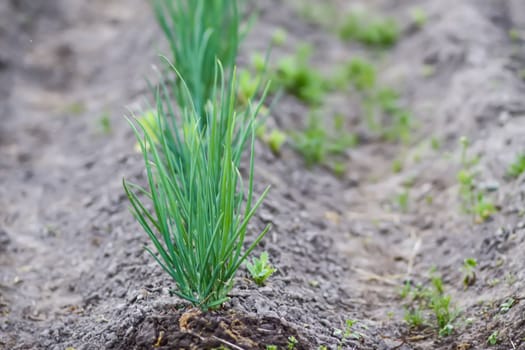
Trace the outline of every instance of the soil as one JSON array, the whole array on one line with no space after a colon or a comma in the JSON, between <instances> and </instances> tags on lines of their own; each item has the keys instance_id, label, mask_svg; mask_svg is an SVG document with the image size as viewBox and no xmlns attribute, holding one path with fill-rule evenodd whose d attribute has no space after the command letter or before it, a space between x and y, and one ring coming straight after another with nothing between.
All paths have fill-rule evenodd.
<instances>
[{"instance_id":1,"label":"soil","mask_svg":"<svg viewBox=\"0 0 525 350\"><path fill-rule=\"evenodd\" d=\"M256 253L267 250L277 271L264 287L256 287L242 267L229 300L220 311L201 315L169 292L174 285L142 248L149 240L131 216L121 182L123 177L144 181L142 158L134 150L134 137L123 116L140 110L150 96L145 78L156 79L157 52L165 52L165 44L147 2L139 0L50 0L46 1L12 0L0 3L0 349L215 349L263 349L272 344L284 349L293 335L298 341L296 349L338 348L345 349L486 349L488 336L497 330L498 342L493 349L525 349L525 217L525 176L510 181L504 174L517 153L525 152L525 83L519 73L525 66L525 42L508 37L509 30L517 28L525 39L525 7L521 0L361 1L361 5L404 22L400 43L379 55L356 44L342 43L333 32L300 16L298 8L310 2L275 0L256 2L260 14L245 43L238 63L245 64L255 50L266 51L275 28L284 27L288 33L287 45L273 50L272 61L292 52L304 41L314 45L313 66L326 73L357 55L371 57L379 63L381 83L397 88L418 122L412 144L403 146L376 139L362 125L355 97L338 93L328 97L324 109L327 115L339 112L348 117L350 131L358 131L361 144L346 154L347 172L338 178L326 167L308 167L288 143L277 157L262 142L256 145L256 189L259 194L269 184L272 190L250 227L251 239L268 222L273 226ZM442 276L446 292L460 312L452 336L440 337L434 325L412 330L403 319L405 302L399 295L405 282L426 283L432 267ZM490 220L478 224L461 211L457 189L458 140L463 134L472 140L472 153L480 155L479 179L496 190L491 194L500 209ZM286 95L273 108L269 123L291 132L303 127L310 108ZM464 258L477 259L475 283L465 289L461 269ZM408 212L400 212L393 199L407 181L412 182ZM428 13L428 21L422 29L411 26L408 14L415 5ZM401 156L405 163L401 172L392 173L392 161ZM100 120L105 115L111 119L111 134L104 133ZM349 338L342 335L346 320L356 320ZM500 305L511 297L515 302L507 312L500 311ZM442 141L438 152L428 145L432 136ZM433 66L434 74L422 74L428 65ZM340 10L348 3L332 0Z\"/></svg>"}]
</instances>

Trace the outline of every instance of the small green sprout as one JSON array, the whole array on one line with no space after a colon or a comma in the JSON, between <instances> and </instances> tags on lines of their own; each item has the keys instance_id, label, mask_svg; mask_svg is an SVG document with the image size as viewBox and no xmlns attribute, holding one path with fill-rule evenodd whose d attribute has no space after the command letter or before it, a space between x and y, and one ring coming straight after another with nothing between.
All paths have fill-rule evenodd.
<instances>
[{"instance_id":1,"label":"small green sprout","mask_svg":"<svg viewBox=\"0 0 525 350\"><path fill-rule=\"evenodd\" d=\"M413 8L410 12L410 16L411 18L413 23L419 28L420 28L424 27L427 22L428 18L427 13L426 15L425 11L420 8Z\"/></svg>"},{"instance_id":2,"label":"small green sprout","mask_svg":"<svg viewBox=\"0 0 525 350\"><path fill-rule=\"evenodd\" d=\"M345 41L354 40L369 46L380 47L388 47L394 45L397 41L400 34L398 25L393 19L385 18L374 18L368 14L355 11L347 16L340 30L340 37Z\"/></svg>"},{"instance_id":3,"label":"small green sprout","mask_svg":"<svg viewBox=\"0 0 525 350\"><path fill-rule=\"evenodd\" d=\"M500 306L500 313L507 313L513 306L515 302L515 299L513 298L509 298L506 300Z\"/></svg>"},{"instance_id":4,"label":"small green sprout","mask_svg":"<svg viewBox=\"0 0 525 350\"><path fill-rule=\"evenodd\" d=\"M315 115L311 115L307 128L303 131L299 133L291 134L294 141L294 145L297 150L304 158L307 166L309 167L319 163L324 162L326 155L326 145L328 138L327 132L321 125L317 116Z\"/></svg>"},{"instance_id":5,"label":"small green sprout","mask_svg":"<svg viewBox=\"0 0 525 350\"><path fill-rule=\"evenodd\" d=\"M411 136L411 131L413 127L413 122L412 117L408 110L401 106L399 93L392 89L388 88L380 88L371 95L366 98L365 103L367 111L367 119L368 125L371 130L378 130L381 125L380 131L383 137L389 141L401 141L404 143L409 143ZM377 110L390 118L380 123L376 120L375 114Z\"/></svg>"},{"instance_id":6,"label":"small green sprout","mask_svg":"<svg viewBox=\"0 0 525 350\"><path fill-rule=\"evenodd\" d=\"M475 223L479 221L484 222L494 214L497 210L495 206L489 198L487 198L484 192L476 189L476 184L475 179L477 174L474 170L474 166L479 162L479 157L468 158L469 140L465 137L460 138L461 152L461 158L460 162L462 167L458 173L457 177L459 184L459 193L462 200L462 205L465 212L473 215Z\"/></svg>"},{"instance_id":7,"label":"small green sprout","mask_svg":"<svg viewBox=\"0 0 525 350\"><path fill-rule=\"evenodd\" d=\"M498 337L499 337L499 333L497 330L490 334L490 335L487 339L487 343L492 346L497 344L499 340Z\"/></svg>"},{"instance_id":8,"label":"small green sprout","mask_svg":"<svg viewBox=\"0 0 525 350\"><path fill-rule=\"evenodd\" d=\"M266 345L266 350L278 350L278 347L275 345Z\"/></svg>"},{"instance_id":9,"label":"small green sprout","mask_svg":"<svg viewBox=\"0 0 525 350\"><path fill-rule=\"evenodd\" d=\"M241 70L238 74L238 93L237 91L238 104L242 106L246 106L250 100L252 100L256 93L258 92L260 80L247 70Z\"/></svg>"},{"instance_id":10,"label":"small green sprout","mask_svg":"<svg viewBox=\"0 0 525 350\"><path fill-rule=\"evenodd\" d=\"M394 159L391 166L392 172L396 174L401 172L403 169L403 161L400 159Z\"/></svg>"},{"instance_id":11,"label":"small green sprout","mask_svg":"<svg viewBox=\"0 0 525 350\"><path fill-rule=\"evenodd\" d=\"M287 135L283 132L278 129L274 129L266 138L266 141L272 152L276 155L280 154L281 148L282 146L285 142L287 138Z\"/></svg>"},{"instance_id":12,"label":"small green sprout","mask_svg":"<svg viewBox=\"0 0 525 350\"><path fill-rule=\"evenodd\" d=\"M441 146L441 141L435 136L431 138L431 148L435 151L436 151L440 150Z\"/></svg>"},{"instance_id":13,"label":"small green sprout","mask_svg":"<svg viewBox=\"0 0 525 350\"><path fill-rule=\"evenodd\" d=\"M509 30L508 35L511 40L515 42L520 41L521 39L521 34L519 30L515 28L513 28Z\"/></svg>"},{"instance_id":14,"label":"small green sprout","mask_svg":"<svg viewBox=\"0 0 525 350\"><path fill-rule=\"evenodd\" d=\"M431 287L418 286L413 287L407 282L403 290L402 295L405 299L410 295L410 303L405 312L405 321L411 326L416 328L432 320L436 322L438 332L440 336L447 336L453 333L454 329L454 321L457 317L459 312L451 306L451 296L445 294L442 279L432 273L431 276ZM425 310L432 312L433 317L427 321L425 317Z\"/></svg>"},{"instance_id":15,"label":"small green sprout","mask_svg":"<svg viewBox=\"0 0 525 350\"><path fill-rule=\"evenodd\" d=\"M479 218L483 222L485 221L493 215L497 210L495 206L492 202L492 201L487 198L486 198L484 194L480 192L480 193L477 194L477 198L473 211Z\"/></svg>"},{"instance_id":16,"label":"small green sprout","mask_svg":"<svg viewBox=\"0 0 525 350\"><path fill-rule=\"evenodd\" d=\"M487 283L490 287L494 287L498 285L501 281L501 280L497 278L494 278L489 280L488 279Z\"/></svg>"},{"instance_id":17,"label":"small green sprout","mask_svg":"<svg viewBox=\"0 0 525 350\"><path fill-rule=\"evenodd\" d=\"M345 322L345 331L343 335L343 339L345 339L352 338L357 340L361 339L362 335L359 333L354 331L353 328L354 326L357 322L357 320L347 319Z\"/></svg>"},{"instance_id":18,"label":"small green sprout","mask_svg":"<svg viewBox=\"0 0 525 350\"><path fill-rule=\"evenodd\" d=\"M148 137L150 137L154 144L158 144L158 136L160 132L160 128L159 128L157 120L158 120L157 113L155 110L147 110L135 119L140 126L140 127ZM135 143L135 150L139 153L141 150L140 142ZM146 144L146 148L149 149L150 145Z\"/></svg>"},{"instance_id":19,"label":"small green sprout","mask_svg":"<svg viewBox=\"0 0 525 350\"><path fill-rule=\"evenodd\" d=\"M271 80L273 81L272 87L276 88L283 87L285 91L295 96L302 101L312 106L317 106L321 104L325 94L328 89L328 83L318 71L312 68L310 63L311 49L308 45L303 45L298 50L295 55L286 57L279 62Z\"/></svg>"},{"instance_id":20,"label":"small green sprout","mask_svg":"<svg viewBox=\"0 0 525 350\"><path fill-rule=\"evenodd\" d=\"M347 170L347 164L344 162L339 162L337 161L332 164L332 170L335 176L342 178L345 174Z\"/></svg>"},{"instance_id":21,"label":"small green sprout","mask_svg":"<svg viewBox=\"0 0 525 350\"><path fill-rule=\"evenodd\" d=\"M337 350L339 350L343 349L344 342L348 339L352 339L359 340L362 338L362 334L358 332L354 331L353 327L357 322L357 320L347 319L345 323L344 331L340 329L335 329L334 331L334 335L338 336L342 336L337 347Z\"/></svg>"},{"instance_id":22,"label":"small green sprout","mask_svg":"<svg viewBox=\"0 0 525 350\"><path fill-rule=\"evenodd\" d=\"M451 335L454 331L454 327L452 324L448 323L439 330L439 335L442 336L447 336Z\"/></svg>"},{"instance_id":23,"label":"small green sprout","mask_svg":"<svg viewBox=\"0 0 525 350\"><path fill-rule=\"evenodd\" d=\"M288 339L287 349L290 350L295 350L296 348L296 344L297 346L299 342L298 341L294 336L289 336Z\"/></svg>"},{"instance_id":24,"label":"small green sprout","mask_svg":"<svg viewBox=\"0 0 525 350\"><path fill-rule=\"evenodd\" d=\"M396 195L396 202L399 209L404 213L408 212L409 204L409 189L405 188L402 192Z\"/></svg>"},{"instance_id":25,"label":"small green sprout","mask_svg":"<svg viewBox=\"0 0 525 350\"><path fill-rule=\"evenodd\" d=\"M358 91L368 91L372 89L376 86L377 75L375 66L362 58L353 58L348 64L346 68L346 77L354 86Z\"/></svg>"},{"instance_id":26,"label":"small green sprout","mask_svg":"<svg viewBox=\"0 0 525 350\"><path fill-rule=\"evenodd\" d=\"M416 329L420 327L424 324L424 316L422 310L418 307L410 309L406 309L404 315L404 321L411 327Z\"/></svg>"},{"instance_id":27,"label":"small green sprout","mask_svg":"<svg viewBox=\"0 0 525 350\"><path fill-rule=\"evenodd\" d=\"M436 67L433 65L426 64L422 66L421 71L421 76L425 78L428 78L434 76L436 72Z\"/></svg>"},{"instance_id":28,"label":"small green sprout","mask_svg":"<svg viewBox=\"0 0 525 350\"><path fill-rule=\"evenodd\" d=\"M295 133L291 135L294 142L294 146L298 152L302 155L305 160L307 168L316 164L325 163L327 155L342 155L347 149L355 146L357 140L353 134L346 133L340 124L340 118L335 118L334 120L337 130L331 134L325 129L318 114L314 113L310 115L308 126L301 132Z\"/></svg>"},{"instance_id":29,"label":"small green sprout","mask_svg":"<svg viewBox=\"0 0 525 350\"><path fill-rule=\"evenodd\" d=\"M265 123L260 123L256 128L255 133L256 137L261 140L264 141L265 141L267 129L267 127Z\"/></svg>"},{"instance_id":30,"label":"small green sprout","mask_svg":"<svg viewBox=\"0 0 525 350\"><path fill-rule=\"evenodd\" d=\"M507 171L508 176L512 178L517 178L521 176L525 171L525 153L521 153L516 156L516 157L513 163L511 163Z\"/></svg>"},{"instance_id":31,"label":"small green sprout","mask_svg":"<svg viewBox=\"0 0 525 350\"><path fill-rule=\"evenodd\" d=\"M462 271L463 269L463 283L465 287L466 288L467 288L475 283L476 279L475 268L477 267L477 263L476 259L472 258L466 258L464 261Z\"/></svg>"},{"instance_id":32,"label":"small green sprout","mask_svg":"<svg viewBox=\"0 0 525 350\"><path fill-rule=\"evenodd\" d=\"M287 33L283 28L279 28L275 30L272 35L272 43L277 46L283 46L285 43L287 39Z\"/></svg>"},{"instance_id":33,"label":"small green sprout","mask_svg":"<svg viewBox=\"0 0 525 350\"><path fill-rule=\"evenodd\" d=\"M445 295L444 292L443 283L441 278L437 276L432 276L432 284L434 288L430 295L429 300L431 310L433 311L439 328L439 336L447 336L452 333L454 328L452 323L457 316L458 312L451 308L451 295Z\"/></svg>"},{"instance_id":34,"label":"small green sprout","mask_svg":"<svg viewBox=\"0 0 525 350\"><path fill-rule=\"evenodd\" d=\"M263 55L259 53L255 53L251 58L251 65L255 71L259 73L263 73L266 69L267 64L267 60Z\"/></svg>"},{"instance_id":35,"label":"small green sprout","mask_svg":"<svg viewBox=\"0 0 525 350\"><path fill-rule=\"evenodd\" d=\"M75 115L79 115L83 114L86 110L86 107L84 103L82 102L73 102L67 106L65 110L68 114Z\"/></svg>"},{"instance_id":36,"label":"small green sprout","mask_svg":"<svg viewBox=\"0 0 525 350\"><path fill-rule=\"evenodd\" d=\"M504 278L505 282L510 286L512 286L515 282L516 284L517 279L516 275L510 272L504 276Z\"/></svg>"},{"instance_id":37,"label":"small green sprout","mask_svg":"<svg viewBox=\"0 0 525 350\"><path fill-rule=\"evenodd\" d=\"M412 286L410 282L411 281L406 281L400 291L400 297L403 299L407 298L412 291Z\"/></svg>"},{"instance_id":38,"label":"small green sprout","mask_svg":"<svg viewBox=\"0 0 525 350\"><path fill-rule=\"evenodd\" d=\"M100 127L103 133L107 135L111 134L112 131L111 122L110 118L109 113L105 112L106 113L103 113L99 120Z\"/></svg>"},{"instance_id":39,"label":"small green sprout","mask_svg":"<svg viewBox=\"0 0 525 350\"><path fill-rule=\"evenodd\" d=\"M276 270L269 262L269 257L267 252L262 252L259 258L254 258L251 262L247 261L246 266L252 278L256 284L260 286L264 285L266 281Z\"/></svg>"}]
</instances>

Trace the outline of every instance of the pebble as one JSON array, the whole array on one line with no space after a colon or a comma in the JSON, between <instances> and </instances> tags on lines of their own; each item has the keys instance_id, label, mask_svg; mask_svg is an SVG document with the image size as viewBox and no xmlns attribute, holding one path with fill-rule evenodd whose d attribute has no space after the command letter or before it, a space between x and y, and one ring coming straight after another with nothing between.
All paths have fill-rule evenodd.
<instances>
[{"instance_id":1,"label":"pebble","mask_svg":"<svg viewBox=\"0 0 525 350\"><path fill-rule=\"evenodd\" d=\"M266 286L261 288L260 287L259 292L262 294L266 296L273 296L274 294L273 288Z\"/></svg>"},{"instance_id":2,"label":"pebble","mask_svg":"<svg viewBox=\"0 0 525 350\"><path fill-rule=\"evenodd\" d=\"M327 327L331 327L331 325L329 321L325 319L321 319L323 320L320 320L320 322L323 326Z\"/></svg>"}]
</instances>

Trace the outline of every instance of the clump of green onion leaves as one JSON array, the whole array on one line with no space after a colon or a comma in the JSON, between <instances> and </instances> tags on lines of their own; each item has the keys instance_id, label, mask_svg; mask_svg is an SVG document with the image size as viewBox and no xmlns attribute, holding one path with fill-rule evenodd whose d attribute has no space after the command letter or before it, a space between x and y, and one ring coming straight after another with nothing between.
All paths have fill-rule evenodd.
<instances>
[{"instance_id":1,"label":"clump of green onion leaves","mask_svg":"<svg viewBox=\"0 0 525 350\"><path fill-rule=\"evenodd\" d=\"M231 73L235 64L240 43L243 35L240 30L241 16L239 12L238 0L153 0L153 7L158 23L169 43L173 62L180 74L184 78L184 82L177 79L175 92L179 105L188 102L184 95L182 85L186 85L192 97L192 103L199 114L203 113L207 102L213 93L213 85L216 74L216 60L221 61L225 71ZM206 118L202 118L200 127L205 128Z\"/></svg>"},{"instance_id":2,"label":"clump of green onion leaves","mask_svg":"<svg viewBox=\"0 0 525 350\"><path fill-rule=\"evenodd\" d=\"M161 85L156 94L157 124L161 131L156 141L139 123L131 122L144 157L147 185L143 187L123 180L124 187L131 204L132 213L150 238L153 246L145 248L172 278L176 285L175 294L203 310L215 309L228 300L227 296L233 285L233 280L237 270L268 231L269 225L254 238L251 244L245 244L249 222L267 194L268 187L257 200L253 192L255 120L263 99L256 104L250 104L238 110L235 71L226 79L221 63L216 63L216 72L209 99L200 114L195 98L179 72L172 66L181 81L185 102L178 107L176 116L167 87ZM248 183L244 184L239 168L244 149L249 149ZM208 127L200 128L202 118Z\"/></svg>"}]
</instances>

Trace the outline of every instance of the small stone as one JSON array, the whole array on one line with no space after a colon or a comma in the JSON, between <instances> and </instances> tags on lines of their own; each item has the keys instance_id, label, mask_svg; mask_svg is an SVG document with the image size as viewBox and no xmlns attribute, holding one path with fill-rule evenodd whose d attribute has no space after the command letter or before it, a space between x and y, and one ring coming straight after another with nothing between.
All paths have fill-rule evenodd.
<instances>
[{"instance_id":1,"label":"small stone","mask_svg":"<svg viewBox=\"0 0 525 350\"><path fill-rule=\"evenodd\" d=\"M331 327L330 323L329 321L325 319L321 319L320 322L323 326L327 327Z\"/></svg>"},{"instance_id":2,"label":"small stone","mask_svg":"<svg viewBox=\"0 0 525 350\"><path fill-rule=\"evenodd\" d=\"M488 192L495 192L499 190L499 183L496 181L487 181L479 184L479 188Z\"/></svg>"},{"instance_id":3,"label":"small stone","mask_svg":"<svg viewBox=\"0 0 525 350\"><path fill-rule=\"evenodd\" d=\"M262 294L266 296L273 296L274 294L274 293L273 289L267 286L265 286L261 288L260 287L259 292Z\"/></svg>"}]
</instances>

